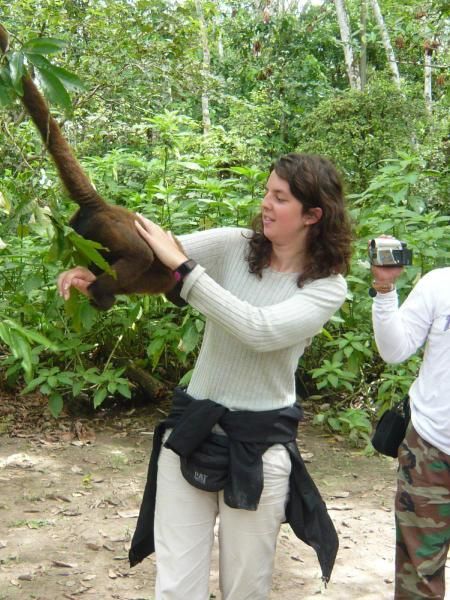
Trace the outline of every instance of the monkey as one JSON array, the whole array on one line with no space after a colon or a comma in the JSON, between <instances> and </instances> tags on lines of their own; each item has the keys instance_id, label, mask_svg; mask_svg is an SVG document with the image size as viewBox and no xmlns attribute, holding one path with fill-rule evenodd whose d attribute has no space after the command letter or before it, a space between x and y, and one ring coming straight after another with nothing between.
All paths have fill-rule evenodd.
<instances>
[{"instance_id":1,"label":"monkey","mask_svg":"<svg viewBox=\"0 0 450 600\"><path fill-rule=\"evenodd\" d=\"M158 294L163 293L175 304L181 306L185 304L178 292L180 287L171 270L162 263L138 233L135 226L136 215L125 208L107 203L97 192L79 163L56 121L51 115L46 101L28 72L22 76L23 95L19 98L38 130L46 148L54 162L64 186L70 198L78 204L79 208L70 220L69 225L80 235L86 239L100 243L106 250L100 252L115 273L115 277L94 267L93 270L98 277L87 287L91 304L100 310L108 310L114 305L116 294ZM0 49L4 55L9 49L9 37L5 28L0 23Z\"/></svg>"}]
</instances>

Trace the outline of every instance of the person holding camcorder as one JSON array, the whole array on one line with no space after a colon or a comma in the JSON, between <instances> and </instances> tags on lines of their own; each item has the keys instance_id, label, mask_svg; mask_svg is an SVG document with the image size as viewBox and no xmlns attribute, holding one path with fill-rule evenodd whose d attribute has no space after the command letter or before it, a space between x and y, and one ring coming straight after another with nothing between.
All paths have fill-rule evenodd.
<instances>
[{"instance_id":1,"label":"person holding camcorder","mask_svg":"<svg viewBox=\"0 0 450 600\"><path fill-rule=\"evenodd\" d=\"M395 501L396 539L395 600L409 600L422 598L445 599L445 566L450 540L450 267L435 269L422 277L400 307L395 285L405 265L411 264L412 256L405 244L392 238L384 237L373 240L368 244L373 278L371 293L373 297L372 317L376 344L382 358L389 363L400 363L408 358L425 344L425 349L420 370L409 391L411 418L398 451L397 491Z\"/></svg>"}]
</instances>

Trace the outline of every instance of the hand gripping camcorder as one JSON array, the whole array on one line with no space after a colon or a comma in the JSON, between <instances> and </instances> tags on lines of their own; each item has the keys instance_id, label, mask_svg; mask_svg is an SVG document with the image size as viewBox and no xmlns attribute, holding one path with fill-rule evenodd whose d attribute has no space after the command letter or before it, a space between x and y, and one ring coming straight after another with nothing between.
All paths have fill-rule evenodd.
<instances>
[{"instance_id":1,"label":"hand gripping camcorder","mask_svg":"<svg viewBox=\"0 0 450 600\"><path fill-rule=\"evenodd\" d=\"M412 250L407 249L407 244L403 241L388 237L381 237L370 240L368 251L371 265L383 267L392 267L407 266L412 264Z\"/></svg>"}]
</instances>

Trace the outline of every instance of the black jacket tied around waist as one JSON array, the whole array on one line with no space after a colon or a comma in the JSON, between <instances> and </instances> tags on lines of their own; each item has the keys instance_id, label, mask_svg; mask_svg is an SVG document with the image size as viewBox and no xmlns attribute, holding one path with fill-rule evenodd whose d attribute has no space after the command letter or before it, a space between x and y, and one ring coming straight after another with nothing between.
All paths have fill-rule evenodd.
<instances>
[{"instance_id":1,"label":"black jacket tied around waist","mask_svg":"<svg viewBox=\"0 0 450 600\"><path fill-rule=\"evenodd\" d=\"M171 414L157 426L154 433L153 446L143 498L138 519L129 554L130 566L134 566L155 551L154 536L154 520L158 459L164 434L167 429L173 429L164 445L180 455L181 460L192 455L212 435L211 430L217 423L227 435L219 437L228 441L228 471L223 487L225 503L235 509L256 510L263 488L263 468L262 455L272 444L283 444L289 453L292 465L288 503L286 509L286 519L297 536L316 551L324 580L329 581L338 548L338 536L319 492L308 472L296 444L296 434L299 420L303 417L301 407L297 404L286 408L267 411L232 411L211 400L196 400L177 387L174 394Z\"/></svg>"}]
</instances>

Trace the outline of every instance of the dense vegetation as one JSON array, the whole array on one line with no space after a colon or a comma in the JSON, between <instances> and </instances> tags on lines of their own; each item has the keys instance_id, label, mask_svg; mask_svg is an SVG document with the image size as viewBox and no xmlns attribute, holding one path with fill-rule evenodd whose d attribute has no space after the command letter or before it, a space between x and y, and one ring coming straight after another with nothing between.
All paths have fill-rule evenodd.
<instances>
[{"instance_id":1,"label":"dense vegetation","mask_svg":"<svg viewBox=\"0 0 450 600\"><path fill-rule=\"evenodd\" d=\"M394 368L383 364L376 354L370 325L369 273L365 250L368 238L384 233L403 238L414 251L415 263L401 279L400 294L405 295L419 276L429 269L449 263L449 158L448 37L450 9L446 0L379 1L384 23L376 22L369 0L346 0L345 5L351 36L347 43L336 14L342 2L243 1L85 0L19 0L13 3L0 2L0 21L9 31L17 68L33 68L68 139L100 192L111 201L147 215L177 233L230 224L247 225L257 211L268 168L273 158L286 151L319 152L333 159L344 175L354 224L355 248L347 301L302 358L298 372L299 385L320 407L316 420L355 439L370 432L369 415L402 398L418 366L418 357ZM66 224L75 208L65 197L51 163L34 128L17 101L18 85L4 64L0 66L0 322L1 384L4 389L25 393L38 389L48 397L53 415L74 398L90 398L97 407L109 396L131 397L136 385L135 372L146 372L166 387L188 379L203 329L202 316L190 309L177 309L160 297L122 298L108 314L100 314L76 294L65 305L55 292L55 275L65 267L87 261L92 249L81 247ZM353 80L343 52L351 49L357 78ZM399 74L397 80L385 47L387 35Z\"/></svg>"}]
</instances>

